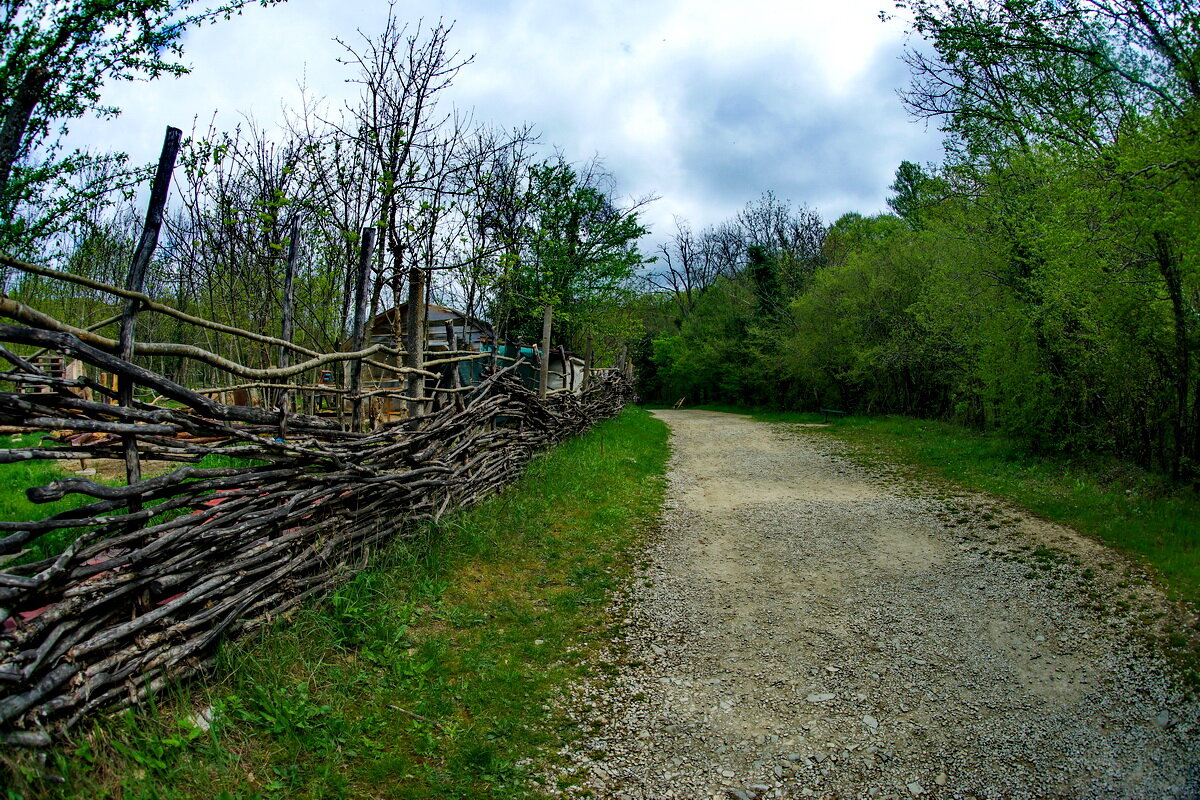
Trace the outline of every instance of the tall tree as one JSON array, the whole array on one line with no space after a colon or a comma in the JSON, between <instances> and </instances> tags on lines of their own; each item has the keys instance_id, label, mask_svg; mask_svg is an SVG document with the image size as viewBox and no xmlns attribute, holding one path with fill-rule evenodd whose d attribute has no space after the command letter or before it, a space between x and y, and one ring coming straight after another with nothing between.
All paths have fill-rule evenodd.
<instances>
[{"instance_id":1,"label":"tall tree","mask_svg":"<svg viewBox=\"0 0 1200 800\"><path fill-rule=\"evenodd\" d=\"M648 231L638 219L639 211L649 198L624 206L610 193L611 176L594 161L579 171L561 160L532 167L530 173L532 205L524 264L512 281L510 297L515 307L513 332L531 339L535 338L542 307L552 305L564 338L580 331L608 303L618 302L629 289L638 268L647 262L636 244Z\"/></svg>"},{"instance_id":2,"label":"tall tree","mask_svg":"<svg viewBox=\"0 0 1200 800\"><path fill-rule=\"evenodd\" d=\"M119 109L101 104L101 90L113 80L148 80L189 71L180 61L185 31L198 25L230 17L254 0L231 0L216 5L196 0L68 0L4 0L0 20L0 221L0 247L18 248L54 227L55 218L36 213L37 204L51 188L70 190L64 176L77 174L98 158L124 160L121 156L97 157L78 152L61 156L61 139L70 121L92 113L106 118L119 113ZM268 5L280 0L256 0ZM90 186L91 193L103 187Z\"/></svg>"},{"instance_id":3,"label":"tall tree","mask_svg":"<svg viewBox=\"0 0 1200 800\"><path fill-rule=\"evenodd\" d=\"M987 154L1006 147L1027 151L1037 142L1094 150L1115 139L1126 122L1154 109L1181 116L1200 98L1200 35L1195 6L1190 0L1000 0L915 0L898 4L911 15L914 30L934 48L910 47L905 56L912 72L912 85L903 98L917 117L938 118L968 154Z\"/></svg>"},{"instance_id":4,"label":"tall tree","mask_svg":"<svg viewBox=\"0 0 1200 800\"><path fill-rule=\"evenodd\" d=\"M342 44L347 54L345 61L358 71L351 81L360 85L360 98L346 109L352 127L339 131L367 153L374 175L384 249L389 263L376 272L370 310L375 313L385 286L398 295L406 278L408 315L406 337L407 367L421 368L426 330L425 311L428 298L428 259L421 260L423 243L417 229L420 221L413 217L423 211L416 198L420 190L439 184L445 173L421 167L447 163L438 155L443 146L439 131L452 115L438 113L437 102L462 67L473 59L449 48L452 26L439 22L426 30L421 22L411 30L397 19L392 3L383 31L373 37L364 36L361 45ZM407 379L409 396L423 397L424 379L414 373Z\"/></svg>"},{"instance_id":5,"label":"tall tree","mask_svg":"<svg viewBox=\"0 0 1200 800\"><path fill-rule=\"evenodd\" d=\"M659 262L651 267L645 276L647 283L655 290L667 293L676 305L681 319L689 314L703 292L711 286L720 275L733 273L733 265L723 258L718 237L712 229L696 234L686 220L675 217L676 230L668 241L659 245Z\"/></svg>"}]
</instances>

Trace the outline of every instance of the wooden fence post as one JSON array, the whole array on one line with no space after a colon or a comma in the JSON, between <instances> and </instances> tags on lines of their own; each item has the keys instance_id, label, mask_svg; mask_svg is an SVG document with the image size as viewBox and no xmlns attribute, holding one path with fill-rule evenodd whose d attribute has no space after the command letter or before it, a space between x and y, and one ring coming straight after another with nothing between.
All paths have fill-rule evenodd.
<instances>
[{"instance_id":1,"label":"wooden fence post","mask_svg":"<svg viewBox=\"0 0 1200 800\"><path fill-rule=\"evenodd\" d=\"M592 374L594 354L594 336L593 332L589 331L585 356L582 390L585 391L590 387L592 380Z\"/></svg>"},{"instance_id":2,"label":"wooden fence post","mask_svg":"<svg viewBox=\"0 0 1200 800\"><path fill-rule=\"evenodd\" d=\"M284 341L291 343L294 335L294 283L296 264L298 255L299 225L299 217L295 216L290 227L290 239L284 279L284 290L282 316L281 337ZM281 415L281 434L284 430L291 404L288 389L283 389L280 394L278 405ZM286 369L290 364L290 349L280 346L279 366ZM281 382L290 383L290 379L284 377Z\"/></svg>"},{"instance_id":3,"label":"wooden fence post","mask_svg":"<svg viewBox=\"0 0 1200 800\"><path fill-rule=\"evenodd\" d=\"M412 369L424 369L424 356L427 335L425 273L420 267L412 267L409 274L409 287L406 316L406 366ZM420 416L424 412L425 376L418 373L410 373L406 386L406 394L412 399L408 401L408 412L410 417Z\"/></svg>"},{"instance_id":4,"label":"wooden fence post","mask_svg":"<svg viewBox=\"0 0 1200 800\"><path fill-rule=\"evenodd\" d=\"M162 223L171 177L181 142L182 130L168 126L151 190L146 217L138 245L130 265L125 289L141 293L144 288L146 272L156 246ZM127 362L132 361L134 353L135 332L139 301L129 298L123 305L119 343L120 357ZM122 442L128 485L141 481L141 470L136 434L126 434ZM118 405L127 407L133 404L135 384L131 377L122 374L118 380ZM130 500L130 510L138 510L142 505L135 499Z\"/></svg>"},{"instance_id":5,"label":"wooden fence post","mask_svg":"<svg viewBox=\"0 0 1200 800\"><path fill-rule=\"evenodd\" d=\"M356 277L354 298L355 302L352 338L352 349L357 351L365 348L367 305L368 301L367 286L376 233L374 227L364 227L362 231L358 268ZM362 359L354 359L350 364L350 387L352 401L351 430L358 432L362 426Z\"/></svg>"},{"instance_id":6,"label":"wooden fence post","mask_svg":"<svg viewBox=\"0 0 1200 800\"><path fill-rule=\"evenodd\" d=\"M553 314L552 306L548 304L545 308L543 320L541 348L540 356L541 360L539 372L538 399L546 400L548 388L548 377L550 354L550 344Z\"/></svg>"}]
</instances>

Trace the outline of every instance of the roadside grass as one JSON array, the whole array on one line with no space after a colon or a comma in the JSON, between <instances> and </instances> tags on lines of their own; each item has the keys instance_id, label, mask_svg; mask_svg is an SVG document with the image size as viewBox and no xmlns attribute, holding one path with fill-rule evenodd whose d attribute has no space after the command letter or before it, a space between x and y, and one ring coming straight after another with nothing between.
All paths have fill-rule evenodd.
<instances>
[{"instance_id":1,"label":"roadside grass","mask_svg":"<svg viewBox=\"0 0 1200 800\"><path fill-rule=\"evenodd\" d=\"M961 487L1005 498L1037 516L1078 530L1145 565L1171 598L1181 603L1191 617L1200 609L1200 493L1117 460L1094 457L1083 459L1033 454L1021 443L1000 435L980 433L952 424L898 416L852 417L837 419L817 432L837 437L851 445L852 456L864 463L884 464ZM1169 635L1158 642L1193 684L1200 685L1200 635L1194 629ZM713 410L730 410L765 422L820 423L821 414L707 407Z\"/></svg>"},{"instance_id":2,"label":"roadside grass","mask_svg":"<svg viewBox=\"0 0 1200 800\"><path fill-rule=\"evenodd\" d=\"M531 780L535 767L577 734L552 703L560 691L585 674L587 655L609 637L606 597L631 567L629 553L657 523L664 487L667 428L642 409L629 408L620 416L534 460L516 485L475 507L419 528L413 538L389 546L332 597L223 650L217 678L203 686L178 689L158 707L100 722L40 764L31 755L9 756L10 797L118 798L510 798L542 796ZM211 709L212 727L205 732L191 721L199 709Z\"/></svg>"}]
</instances>

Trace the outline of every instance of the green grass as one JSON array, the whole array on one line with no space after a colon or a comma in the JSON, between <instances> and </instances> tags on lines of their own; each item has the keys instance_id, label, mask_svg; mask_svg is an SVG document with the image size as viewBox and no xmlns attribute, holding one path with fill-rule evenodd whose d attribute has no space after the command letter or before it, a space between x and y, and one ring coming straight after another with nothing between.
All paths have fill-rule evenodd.
<instances>
[{"instance_id":1,"label":"green grass","mask_svg":"<svg viewBox=\"0 0 1200 800\"><path fill-rule=\"evenodd\" d=\"M160 710L101 723L56 752L44 766L27 756L10 758L11 797L230 798L509 798L539 796L531 786L529 758L542 762L576 732L552 707L555 696L585 673L584 657L610 634L605 599L630 568L630 552L656 524L664 490L667 428L642 409L629 409L617 418L535 460L517 485L478 506L421 528L413 540L391 546L328 600L225 650L217 681L164 698ZM204 733L186 722L189 713L206 705L216 707L213 729Z\"/></svg>"},{"instance_id":2,"label":"green grass","mask_svg":"<svg viewBox=\"0 0 1200 800\"><path fill-rule=\"evenodd\" d=\"M44 485L67 474L57 460L31 460L0 465L0 521L23 521L43 518L84 505L91 499L80 495L70 495L52 503L36 504L28 501L24 489ZM26 548L28 552L13 563L41 560L61 552L77 534L74 529L63 529L41 536ZM29 448L38 446L42 434L26 434L0 437L0 449ZM71 467L79 466L77 461L67 461Z\"/></svg>"}]
</instances>

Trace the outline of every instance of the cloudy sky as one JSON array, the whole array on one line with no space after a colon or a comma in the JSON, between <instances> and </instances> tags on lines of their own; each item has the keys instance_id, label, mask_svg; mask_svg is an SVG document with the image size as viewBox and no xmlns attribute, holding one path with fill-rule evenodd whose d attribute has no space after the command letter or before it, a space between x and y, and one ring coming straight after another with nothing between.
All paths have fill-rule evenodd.
<instances>
[{"instance_id":1,"label":"cloudy sky","mask_svg":"<svg viewBox=\"0 0 1200 800\"><path fill-rule=\"evenodd\" d=\"M447 98L482 120L508 127L533 122L545 144L560 147L572 161L600 155L616 178L621 195L660 197L645 213L657 239L671 229L673 216L688 218L696 227L719 223L768 189L791 201L816 207L828 221L849 210L872 213L883 209L888 185L900 160L936 161L940 153L940 134L908 119L895 93L908 82L900 56L904 24L879 21L879 11L892 9L890 0L479 0L412 0L395 4L399 18L455 21L451 44L476 59L460 73ZM104 99L125 110L115 122L78 122L72 142L124 150L140 160L155 159L166 123L190 130L197 114L203 126L216 110L218 126L232 128L245 114L268 126L280 117L281 104L297 105L301 79L317 94L336 104L354 94L334 36L350 42L380 30L388 10L383 1L294 0L273 8L252 8L237 19L190 33L184 48L193 73L178 79L113 86Z\"/></svg>"}]
</instances>

